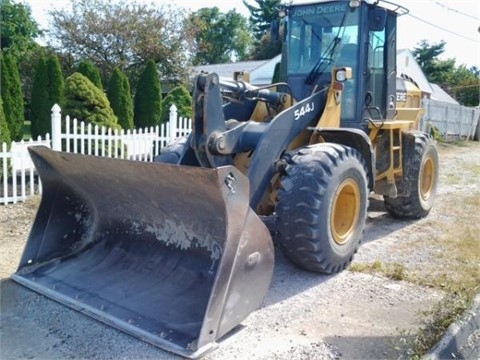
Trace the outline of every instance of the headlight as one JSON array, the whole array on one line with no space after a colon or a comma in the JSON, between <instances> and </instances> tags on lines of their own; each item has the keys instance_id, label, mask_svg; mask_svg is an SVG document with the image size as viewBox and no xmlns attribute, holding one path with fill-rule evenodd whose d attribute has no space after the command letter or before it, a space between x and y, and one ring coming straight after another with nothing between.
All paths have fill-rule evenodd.
<instances>
[{"instance_id":1,"label":"headlight","mask_svg":"<svg viewBox=\"0 0 480 360\"><path fill-rule=\"evenodd\" d=\"M347 80L352 78L352 68L348 67L341 67L336 69L335 70L335 80L338 82L343 82Z\"/></svg>"},{"instance_id":2,"label":"headlight","mask_svg":"<svg viewBox=\"0 0 480 360\"><path fill-rule=\"evenodd\" d=\"M343 82L347 80L347 73L345 69L341 69L343 70L338 70L336 73L336 81L341 82Z\"/></svg>"},{"instance_id":3,"label":"headlight","mask_svg":"<svg viewBox=\"0 0 480 360\"><path fill-rule=\"evenodd\" d=\"M360 0L351 0L349 3L350 8L358 8L360 5Z\"/></svg>"}]
</instances>

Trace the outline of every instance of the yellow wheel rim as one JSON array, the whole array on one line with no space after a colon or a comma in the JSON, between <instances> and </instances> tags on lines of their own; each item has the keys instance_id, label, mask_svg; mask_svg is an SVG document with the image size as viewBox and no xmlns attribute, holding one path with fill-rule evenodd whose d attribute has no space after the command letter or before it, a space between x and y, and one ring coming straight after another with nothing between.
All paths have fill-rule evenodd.
<instances>
[{"instance_id":1,"label":"yellow wheel rim","mask_svg":"<svg viewBox=\"0 0 480 360\"><path fill-rule=\"evenodd\" d=\"M421 198L425 201L429 198L431 194L434 187L434 182L435 182L434 178L435 168L434 163L431 157L427 157L423 164L419 178L420 186L419 185L420 194Z\"/></svg>"},{"instance_id":2,"label":"yellow wheel rim","mask_svg":"<svg viewBox=\"0 0 480 360\"><path fill-rule=\"evenodd\" d=\"M333 199L332 210L330 217L330 224L332 236L335 242L340 245L347 243L354 232L358 221L360 209L360 190L358 184L352 179L345 179L340 185L337 190Z\"/></svg>"}]
</instances>

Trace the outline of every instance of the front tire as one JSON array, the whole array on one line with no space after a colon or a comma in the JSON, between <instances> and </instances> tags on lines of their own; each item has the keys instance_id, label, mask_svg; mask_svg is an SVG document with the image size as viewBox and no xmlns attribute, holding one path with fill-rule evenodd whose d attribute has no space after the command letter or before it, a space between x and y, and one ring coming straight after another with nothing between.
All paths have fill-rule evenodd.
<instances>
[{"instance_id":1,"label":"front tire","mask_svg":"<svg viewBox=\"0 0 480 360\"><path fill-rule=\"evenodd\" d=\"M427 216L433 205L437 193L439 165L438 152L433 139L425 133L419 132L413 132L414 141L404 146L411 146L406 152L411 158L409 168L403 170L409 176L411 183L411 188L410 195L406 197L400 197L392 198L384 195L384 202L387 210L395 217L405 219L417 219Z\"/></svg>"},{"instance_id":2,"label":"front tire","mask_svg":"<svg viewBox=\"0 0 480 360\"><path fill-rule=\"evenodd\" d=\"M175 139L160 150L160 154L154 158L154 162L169 164L179 164L180 161L184 153L187 146L187 137L182 137Z\"/></svg>"},{"instance_id":3,"label":"front tire","mask_svg":"<svg viewBox=\"0 0 480 360\"><path fill-rule=\"evenodd\" d=\"M366 166L361 154L353 148L336 144L314 144L301 149L286 157L287 165L284 175L281 179L275 218L276 238L282 250L289 259L301 268L311 271L331 274L343 270L352 260L360 244L365 223L368 201L368 186Z\"/></svg>"}]
</instances>

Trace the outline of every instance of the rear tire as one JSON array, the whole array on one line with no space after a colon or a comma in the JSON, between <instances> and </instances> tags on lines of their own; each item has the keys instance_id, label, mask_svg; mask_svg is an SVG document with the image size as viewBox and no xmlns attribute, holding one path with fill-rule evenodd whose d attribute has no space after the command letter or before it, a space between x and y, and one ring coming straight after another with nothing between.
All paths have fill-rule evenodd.
<instances>
[{"instance_id":1,"label":"rear tire","mask_svg":"<svg viewBox=\"0 0 480 360\"><path fill-rule=\"evenodd\" d=\"M289 259L301 268L311 271L331 274L343 270L352 260L360 244L365 223L368 201L368 183L365 163L359 152L352 148L336 144L314 144L301 149L286 157L287 165L278 193L278 201L275 209L276 215L275 222L276 238L282 250Z\"/></svg>"},{"instance_id":2,"label":"rear tire","mask_svg":"<svg viewBox=\"0 0 480 360\"><path fill-rule=\"evenodd\" d=\"M415 219L427 216L433 205L437 190L439 165L438 152L433 139L425 133L417 132L413 133L415 141L411 143L412 149L407 149L407 153L411 154L412 160L410 163L410 169L405 169L411 181L411 188L410 195L406 197L400 197L392 198L384 195L384 202L387 210L395 217L405 219Z\"/></svg>"}]
</instances>

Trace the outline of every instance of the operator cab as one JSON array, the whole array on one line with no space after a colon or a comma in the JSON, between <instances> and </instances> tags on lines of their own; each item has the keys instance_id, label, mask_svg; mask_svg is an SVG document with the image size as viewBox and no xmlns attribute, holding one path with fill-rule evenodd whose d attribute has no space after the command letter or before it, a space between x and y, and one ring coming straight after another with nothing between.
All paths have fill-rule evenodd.
<instances>
[{"instance_id":1,"label":"operator cab","mask_svg":"<svg viewBox=\"0 0 480 360\"><path fill-rule=\"evenodd\" d=\"M352 71L352 78L346 81L342 98L341 126L367 129L367 119L375 120L392 119L395 115L396 63L396 16L408 12L404 8L385 1L375 2L379 5L373 5L363 1L322 1L312 4L292 5L285 8L283 48L281 73L284 80L289 84L294 96L298 100L306 98L314 91L321 90L330 84L332 67L350 67Z\"/></svg>"}]
</instances>

